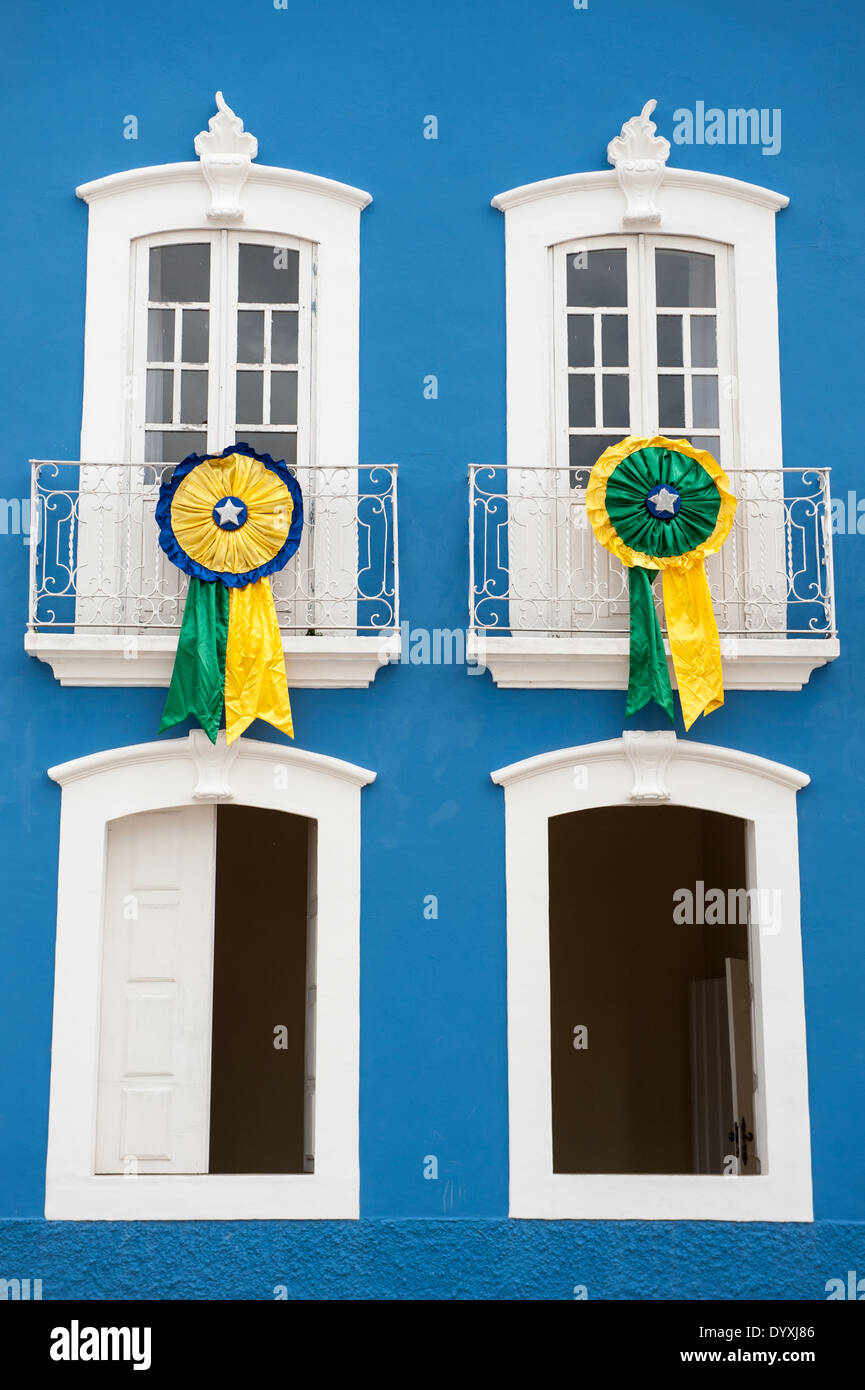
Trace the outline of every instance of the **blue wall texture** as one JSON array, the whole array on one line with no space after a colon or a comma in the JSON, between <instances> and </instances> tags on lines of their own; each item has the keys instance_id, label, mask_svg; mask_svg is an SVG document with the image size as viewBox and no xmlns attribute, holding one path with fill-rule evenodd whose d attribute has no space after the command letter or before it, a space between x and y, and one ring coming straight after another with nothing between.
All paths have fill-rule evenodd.
<instances>
[{"instance_id":1,"label":"blue wall texture","mask_svg":"<svg viewBox=\"0 0 865 1390\"><path fill-rule=\"evenodd\" d=\"M83 0L76 6L8 10L3 90L7 210L0 224L6 307L2 350L5 405L0 487L8 499L28 495L28 457L78 457L87 218L74 186L120 168L188 159L219 87L259 141L261 162L305 169L370 189L375 200L362 217L361 462L399 461L402 604L412 626L452 628L466 625L466 463L505 461L504 237L491 195L527 181L606 165L606 142L654 95L659 132L671 137L677 107L781 108L781 152L767 158L757 146L674 146L670 161L779 188L792 202L777 218L785 461L832 463L835 495L862 487L851 409L861 397L863 297L860 252L863 201L847 131L857 131L864 43L856 0L735 0L710 8L682 0L592 0L580 10L569 0L438 0L436 5L255 0L153 0L133 7ZM268 1297L281 1281L297 1296L567 1296L578 1281L605 1297L821 1296L825 1279L865 1263L865 1116L862 990L865 950L858 872L865 825L861 787L865 541L859 534L836 536L836 576L843 656L799 693L738 693L690 735L799 766L814 779L799 801L816 1228L508 1223L503 805L489 771L516 759L622 732L622 692L504 691L461 667L401 665L383 670L368 691L298 691L293 697L298 745L377 769L378 781L363 794L361 1146L363 1220L356 1225L46 1226L42 1214L47 1123L59 793L44 769L66 758L155 737L163 691L62 689L22 648L29 553L20 536L0 535L2 687L0 1006L3 1056L0 1097L0 1274L45 1277L45 1294ZM423 1155L439 1156L439 1181L423 1180ZM423 918L426 894L439 897L438 921ZM425 375L439 377L438 400L423 398ZM424 116L438 117L438 140L423 139ZM126 115L138 116L138 140L123 139Z\"/></svg>"}]
</instances>

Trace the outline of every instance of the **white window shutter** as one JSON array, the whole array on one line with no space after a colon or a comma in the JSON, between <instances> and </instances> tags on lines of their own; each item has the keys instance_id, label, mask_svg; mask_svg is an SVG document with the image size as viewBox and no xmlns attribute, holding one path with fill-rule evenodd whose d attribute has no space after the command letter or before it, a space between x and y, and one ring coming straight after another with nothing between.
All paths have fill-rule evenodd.
<instances>
[{"instance_id":1,"label":"white window shutter","mask_svg":"<svg viewBox=\"0 0 865 1390\"><path fill-rule=\"evenodd\" d=\"M109 824L103 950L99 1085L96 1155L96 1173L202 1173L208 1170L216 808L204 806L138 814Z\"/></svg>"}]
</instances>

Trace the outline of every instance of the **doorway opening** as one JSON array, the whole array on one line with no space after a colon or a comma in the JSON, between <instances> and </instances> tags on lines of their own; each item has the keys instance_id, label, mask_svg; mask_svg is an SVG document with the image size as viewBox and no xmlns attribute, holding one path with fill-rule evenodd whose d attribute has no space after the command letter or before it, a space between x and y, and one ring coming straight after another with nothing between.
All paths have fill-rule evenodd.
<instances>
[{"instance_id":1,"label":"doorway opening","mask_svg":"<svg viewBox=\"0 0 865 1390\"><path fill-rule=\"evenodd\" d=\"M746 822L736 817L690 808L609 806L549 818L549 899L553 1172L581 1174L758 1174L760 1136L755 1133L749 926L752 916L746 869Z\"/></svg>"},{"instance_id":2,"label":"doorway opening","mask_svg":"<svg viewBox=\"0 0 865 1390\"><path fill-rule=\"evenodd\" d=\"M102 968L102 992L96 1173L300 1174L314 1172L315 969L317 878L315 820L260 807L222 804L139 813L109 823Z\"/></svg>"}]
</instances>

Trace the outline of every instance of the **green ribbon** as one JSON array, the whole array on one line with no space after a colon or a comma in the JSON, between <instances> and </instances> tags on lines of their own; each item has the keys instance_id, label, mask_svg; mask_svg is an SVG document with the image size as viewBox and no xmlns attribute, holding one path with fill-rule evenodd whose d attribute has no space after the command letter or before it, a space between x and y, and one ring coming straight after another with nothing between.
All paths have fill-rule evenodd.
<instances>
[{"instance_id":1,"label":"green ribbon","mask_svg":"<svg viewBox=\"0 0 865 1390\"><path fill-rule=\"evenodd\" d=\"M652 584L659 571L636 566L629 569L630 640L629 679L626 708L626 717L634 714L654 699L666 712L672 723L674 719L673 693L669 677L663 639L655 607Z\"/></svg>"},{"instance_id":2,"label":"green ribbon","mask_svg":"<svg viewBox=\"0 0 865 1390\"><path fill-rule=\"evenodd\" d=\"M204 581L192 576L189 582L173 671L160 725L160 732L189 718L196 718L212 742L216 743L224 700L225 666L229 613L229 592L222 583Z\"/></svg>"},{"instance_id":3,"label":"green ribbon","mask_svg":"<svg viewBox=\"0 0 865 1390\"><path fill-rule=\"evenodd\" d=\"M606 490L606 508L611 522L622 541L631 548L646 555L664 558L681 555L694 549L712 534L719 514L721 499L715 482L702 466L693 459L676 451L656 446L648 446L629 455L618 464L608 480ZM657 484L668 483L680 494L681 504L677 516L661 519L653 517L646 507L646 496Z\"/></svg>"}]
</instances>

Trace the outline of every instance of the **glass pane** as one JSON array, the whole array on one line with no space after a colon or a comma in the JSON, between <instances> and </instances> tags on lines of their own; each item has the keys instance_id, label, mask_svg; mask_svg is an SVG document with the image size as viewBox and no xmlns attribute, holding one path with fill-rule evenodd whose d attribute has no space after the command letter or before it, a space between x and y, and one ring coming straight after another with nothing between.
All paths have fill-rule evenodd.
<instances>
[{"instance_id":1,"label":"glass pane","mask_svg":"<svg viewBox=\"0 0 865 1390\"><path fill-rule=\"evenodd\" d=\"M720 465L722 463L721 452L721 444L719 436L699 436L692 434L687 437L696 449L700 449L707 450Z\"/></svg>"},{"instance_id":2,"label":"glass pane","mask_svg":"<svg viewBox=\"0 0 865 1390\"><path fill-rule=\"evenodd\" d=\"M590 434L586 435L571 435L569 441L569 458L571 470L571 487L585 488L591 468L604 451L621 440L621 435L612 435L606 436Z\"/></svg>"},{"instance_id":3,"label":"glass pane","mask_svg":"<svg viewBox=\"0 0 865 1390\"><path fill-rule=\"evenodd\" d=\"M655 257L656 271L656 302L658 306L691 307L715 307L715 271L714 256L687 251L656 249Z\"/></svg>"},{"instance_id":4,"label":"glass pane","mask_svg":"<svg viewBox=\"0 0 865 1390\"><path fill-rule=\"evenodd\" d=\"M209 355L209 312L205 310L184 310L182 324L182 362L207 362Z\"/></svg>"},{"instance_id":5,"label":"glass pane","mask_svg":"<svg viewBox=\"0 0 865 1390\"><path fill-rule=\"evenodd\" d=\"M629 366L628 349L628 320L626 315L602 315L602 361L604 366Z\"/></svg>"},{"instance_id":6,"label":"glass pane","mask_svg":"<svg viewBox=\"0 0 865 1390\"><path fill-rule=\"evenodd\" d=\"M194 371L182 370L181 375L181 396L180 419L183 424L205 424L207 420L208 376L207 371Z\"/></svg>"},{"instance_id":7,"label":"glass pane","mask_svg":"<svg viewBox=\"0 0 865 1390\"><path fill-rule=\"evenodd\" d=\"M296 466L297 456L297 434L259 431L245 431L238 435L238 444L246 444L258 453L262 454L269 453L274 460L284 462L290 467Z\"/></svg>"},{"instance_id":8,"label":"glass pane","mask_svg":"<svg viewBox=\"0 0 865 1390\"><path fill-rule=\"evenodd\" d=\"M585 307L623 307L627 305L627 254L625 248L572 253L567 254L567 300L569 305Z\"/></svg>"},{"instance_id":9,"label":"glass pane","mask_svg":"<svg viewBox=\"0 0 865 1390\"><path fill-rule=\"evenodd\" d=\"M603 396L603 423L606 428L621 427L625 429L629 428L629 378L625 375L604 375L602 384Z\"/></svg>"},{"instance_id":10,"label":"glass pane","mask_svg":"<svg viewBox=\"0 0 865 1390\"><path fill-rule=\"evenodd\" d=\"M692 381L693 422L695 427L710 428L717 428L719 423L718 381L716 376L693 376Z\"/></svg>"},{"instance_id":11,"label":"glass pane","mask_svg":"<svg viewBox=\"0 0 865 1390\"><path fill-rule=\"evenodd\" d=\"M572 315L568 316L568 365L574 367L594 367L594 320L592 315Z\"/></svg>"},{"instance_id":12,"label":"glass pane","mask_svg":"<svg viewBox=\"0 0 865 1390\"><path fill-rule=\"evenodd\" d=\"M682 429L685 425L684 404L684 377L680 375L661 375L658 379L659 417L661 430L672 428Z\"/></svg>"},{"instance_id":13,"label":"glass pane","mask_svg":"<svg viewBox=\"0 0 865 1390\"><path fill-rule=\"evenodd\" d=\"M274 424L297 424L298 378L296 372L288 372L272 372L271 377L270 422Z\"/></svg>"},{"instance_id":14,"label":"glass pane","mask_svg":"<svg viewBox=\"0 0 865 1390\"><path fill-rule=\"evenodd\" d=\"M258 303L269 304L298 302L299 267L299 252L282 247L242 244L239 248L239 278L238 301L244 303Z\"/></svg>"},{"instance_id":15,"label":"glass pane","mask_svg":"<svg viewBox=\"0 0 865 1390\"><path fill-rule=\"evenodd\" d=\"M569 425L574 426L593 427L595 423L595 381L593 375L570 375L568 380L569 402Z\"/></svg>"},{"instance_id":16,"label":"glass pane","mask_svg":"<svg viewBox=\"0 0 865 1390\"><path fill-rule=\"evenodd\" d=\"M263 310L253 311L238 311L237 320L237 361L260 363L264 361L264 314Z\"/></svg>"},{"instance_id":17,"label":"glass pane","mask_svg":"<svg viewBox=\"0 0 865 1390\"><path fill-rule=\"evenodd\" d=\"M169 370L148 370L146 374L146 387L145 420L149 423L170 423L172 419L173 393L173 372Z\"/></svg>"},{"instance_id":18,"label":"glass pane","mask_svg":"<svg viewBox=\"0 0 865 1390\"><path fill-rule=\"evenodd\" d=\"M717 366L716 328L716 321L714 317L708 316L693 316L690 321L691 339L691 366L696 367L712 368Z\"/></svg>"},{"instance_id":19,"label":"glass pane","mask_svg":"<svg viewBox=\"0 0 865 1390\"><path fill-rule=\"evenodd\" d=\"M148 328L147 359L151 362L170 362L174 360L174 309L148 309Z\"/></svg>"},{"instance_id":20,"label":"glass pane","mask_svg":"<svg viewBox=\"0 0 865 1390\"><path fill-rule=\"evenodd\" d=\"M272 315L271 354L271 361L275 363L296 363L298 359L298 315L296 311L281 312L276 310Z\"/></svg>"},{"instance_id":21,"label":"glass pane","mask_svg":"<svg viewBox=\"0 0 865 1390\"><path fill-rule=\"evenodd\" d=\"M262 392L263 376L261 372L253 371L238 371L236 378L236 420L245 423L259 423L262 419Z\"/></svg>"},{"instance_id":22,"label":"glass pane","mask_svg":"<svg viewBox=\"0 0 865 1390\"><path fill-rule=\"evenodd\" d=\"M152 301L173 302L208 302L210 297L210 245L206 244L185 244L150 248L150 284L149 297Z\"/></svg>"},{"instance_id":23,"label":"glass pane","mask_svg":"<svg viewBox=\"0 0 865 1390\"><path fill-rule=\"evenodd\" d=\"M682 316L660 315L657 318L657 340L658 366L683 366Z\"/></svg>"},{"instance_id":24,"label":"glass pane","mask_svg":"<svg viewBox=\"0 0 865 1390\"><path fill-rule=\"evenodd\" d=\"M207 438L205 433L168 431L147 431L145 437L145 462L156 462L179 463L192 453L200 455L206 453Z\"/></svg>"}]
</instances>

